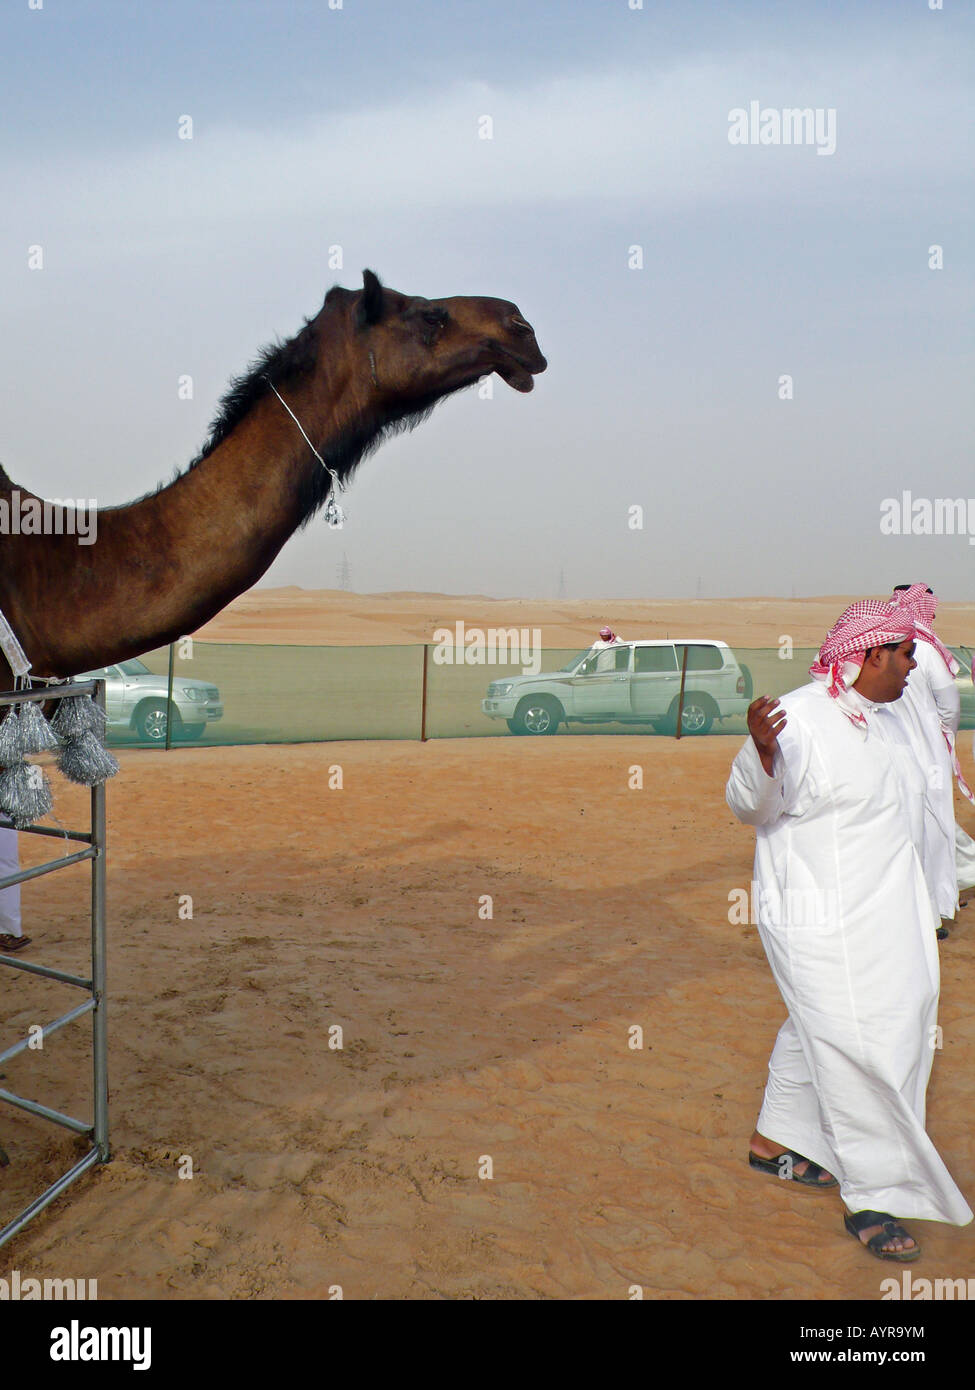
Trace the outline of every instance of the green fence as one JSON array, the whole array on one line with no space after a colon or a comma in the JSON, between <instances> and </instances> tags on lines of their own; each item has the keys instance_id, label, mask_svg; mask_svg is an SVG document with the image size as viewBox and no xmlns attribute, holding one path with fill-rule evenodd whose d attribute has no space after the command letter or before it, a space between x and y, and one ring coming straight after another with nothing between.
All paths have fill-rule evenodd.
<instances>
[{"instance_id":1,"label":"green fence","mask_svg":"<svg viewBox=\"0 0 975 1390\"><path fill-rule=\"evenodd\" d=\"M228 644L194 641L191 656L185 643L173 648L171 742L176 745L232 745L350 740L510 736L505 719L490 719L481 709L489 683L523 675L522 662L443 663L443 649L422 646L344 647ZM111 741L116 745L166 746L170 648L106 670ZM666 706L677 690L672 672L667 693L656 696L650 680L630 671L614 677L613 708L620 718L589 723L560 722L559 736L632 733L674 735ZM777 648L738 650L734 653L746 681L746 693L778 695L807 682L814 649L798 648L785 660ZM689 670L685 677L685 699L710 694L717 700L735 692L726 672ZM713 719L708 733L745 736L745 697L739 695L734 715ZM546 649L539 660L540 677L556 673L578 655L578 649ZM563 690L580 680L559 674ZM219 699L220 718L205 717Z\"/></svg>"}]
</instances>

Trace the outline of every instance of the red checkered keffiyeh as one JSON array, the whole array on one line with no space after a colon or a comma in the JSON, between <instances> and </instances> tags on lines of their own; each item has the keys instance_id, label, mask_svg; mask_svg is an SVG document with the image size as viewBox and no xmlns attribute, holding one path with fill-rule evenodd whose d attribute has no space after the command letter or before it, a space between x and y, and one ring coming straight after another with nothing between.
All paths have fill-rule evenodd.
<instances>
[{"instance_id":1,"label":"red checkered keffiyeh","mask_svg":"<svg viewBox=\"0 0 975 1390\"><path fill-rule=\"evenodd\" d=\"M891 605L905 608L914 620L918 637L926 641L937 650L952 676L956 676L960 668L959 664L933 631L933 623L937 607L937 597L928 591L928 586L921 583L911 585L907 590L895 591L890 600Z\"/></svg>"},{"instance_id":2,"label":"red checkered keffiyeh","mask_svg":"<svg viewBox=\"0 0 975 1390\"><path fill-rule=\"evenodd\" d=\"M813 679L826 682L828 695L837 701L844 714L857 726L865 727L866 721L862 712L847 697L861 669L867 649L882 646L892 642L900 643L915 637L915 624L907 609L879 600L868 599L855 602L845 611L830 630L820 649L817 661L809 669Z\"/></svg>"}]
</instances>

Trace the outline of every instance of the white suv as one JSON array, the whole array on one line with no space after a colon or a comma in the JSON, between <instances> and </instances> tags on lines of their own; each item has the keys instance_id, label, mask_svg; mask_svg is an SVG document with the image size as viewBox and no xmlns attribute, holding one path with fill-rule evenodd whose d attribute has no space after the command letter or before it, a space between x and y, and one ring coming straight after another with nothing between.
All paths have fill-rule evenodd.
<instances>
[{"instance_id":1,"label":"white suv","mask_svg":"<svg viewBox=\"0 0 975 1390\"><path fill-rule=\"evenodd\" d=\"M519 735L553 735L561 723L604 724L608 722L651 725L661 732L675 732L682 663L687 648L687 662L681 731L686 734L706 734L715 720L745 714L752 696L752 679L747 667L740 666L730 648L724 642L698 639L676 640L619 641L609 646L600 644L577 655L557 673L531 676L517 675L491 682L481 708L486 717L506 720L510 731Z\"/></svg>"},{"instance_id":2,"label":"white suv","mask_svg":"<svg viewBox=\"0 0 975 1390\"><path fill-rule=\"evenodd\" d=\"M96 677L106 679L106 711L108 732L132 730L144 741L154 744L165 742L169 707L167 677L153 674L141 660L133 657L107 667L89 671L78 679ZM198 738L209 723L222 719L223 707L218 687L207 681L187 678L180 674L174 681L171 711L173 716L173 737L184 740Z\"/></svg>"}]
</instances>

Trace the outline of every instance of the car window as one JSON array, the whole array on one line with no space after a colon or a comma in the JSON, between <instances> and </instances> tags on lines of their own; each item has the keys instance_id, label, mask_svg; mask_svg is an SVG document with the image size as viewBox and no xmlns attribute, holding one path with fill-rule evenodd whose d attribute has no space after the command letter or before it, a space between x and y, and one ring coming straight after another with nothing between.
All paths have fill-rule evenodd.
<instances>
[{"instance_id":1,"label":"car window","mask_svg":"<svg viewBox=\"0 0 975 1390\"><path fill-rule=\"evenodd\" d=\"M135 676L145 674L151 674L148 667L138 659L129 659L118 663L118 668L124 676Z\"/></svg>"},{"instance_id":2,"label":"car window","mask_svg":"<svg viewBox=\"0 0 975 1390\"><path fill-rule=\"evenodd\" d=\"M638 673L654 673L674 671L678 665L675 650L672 645L636 647L634 669Z\"/></svg>"},{"instance_id":3,"label":"car window","mask_svg":"<svg viewBox=\"0 0 975 1390\"><path fill-rule=\"evenodd\" d=\"M719 670L725 665L722 650L713 645L707 644L696 645L688 644L687 671L696 671ZM682 665L684 648L682 645L677 645L677 662Z\"/></svg>"},{"instance_id":4,"label":"car window","mask_svg":"<svg viewBox=\"0 0 975 1390\"><path fill-rule=\"evenodd\" d=\"M622 646L606 648L596 653L595 670L601 672L624 671L628 669L629 661L629 647Z\"/></svg>"},{"instance_id":5,"label":"car window","mask_svg":"<svg viewBox=\"0 0 975 1390\"><path fill-rule=\"evenodd\" d=\"M560 672L573 672L581 660L589 653L590 649L587 648L573 656L569 662L559 669Z\"/></svg>"}]
</instances>

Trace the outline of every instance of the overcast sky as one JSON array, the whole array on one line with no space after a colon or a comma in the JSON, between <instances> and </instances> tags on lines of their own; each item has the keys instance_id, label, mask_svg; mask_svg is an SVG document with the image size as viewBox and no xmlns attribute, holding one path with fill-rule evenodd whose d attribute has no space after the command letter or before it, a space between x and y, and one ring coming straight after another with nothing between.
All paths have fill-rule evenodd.
<instances>
[{"instance_id":1,"label":"overcast sky","mask_svg":"<svg viewBox=\"0 0 975 1390\"><path fill-rule=\"evenodd\" d=\"M345 554L355 590L411 589L554 597L602 597L876 592L923 577L946 598L970 599L975 552L966 535L882 535L884 499L972 498L972 9L960 0L861 0L855 4L810 0L531 0L320 0L42 0L5 2L0 17L0 281L1 459L14 479L42 495L120 504L152 488L197 453L226 385L270 339L295 333L334 282L356 287L366 265L400 291L432 297L479 293L517 301L551 363L532 395L517 395L495 377L493 400L466 391L366 462L343 501L350 518L341 532L318 519L287 545L263 582L333 588ZM731 144L729 114L806 107L834 122L835 145ZM193 376L193 400L177 399L182 374ZM342 247L343 269L329 270L328 247ZM929 269L929 247L943 247L943 269ZM43 247L43 269L29 268L29 247ZM632 506L644 507L643 530L628 525ZM478 138L483 115L493 119L493 139Z\"/></svg>"}]
</instances>

